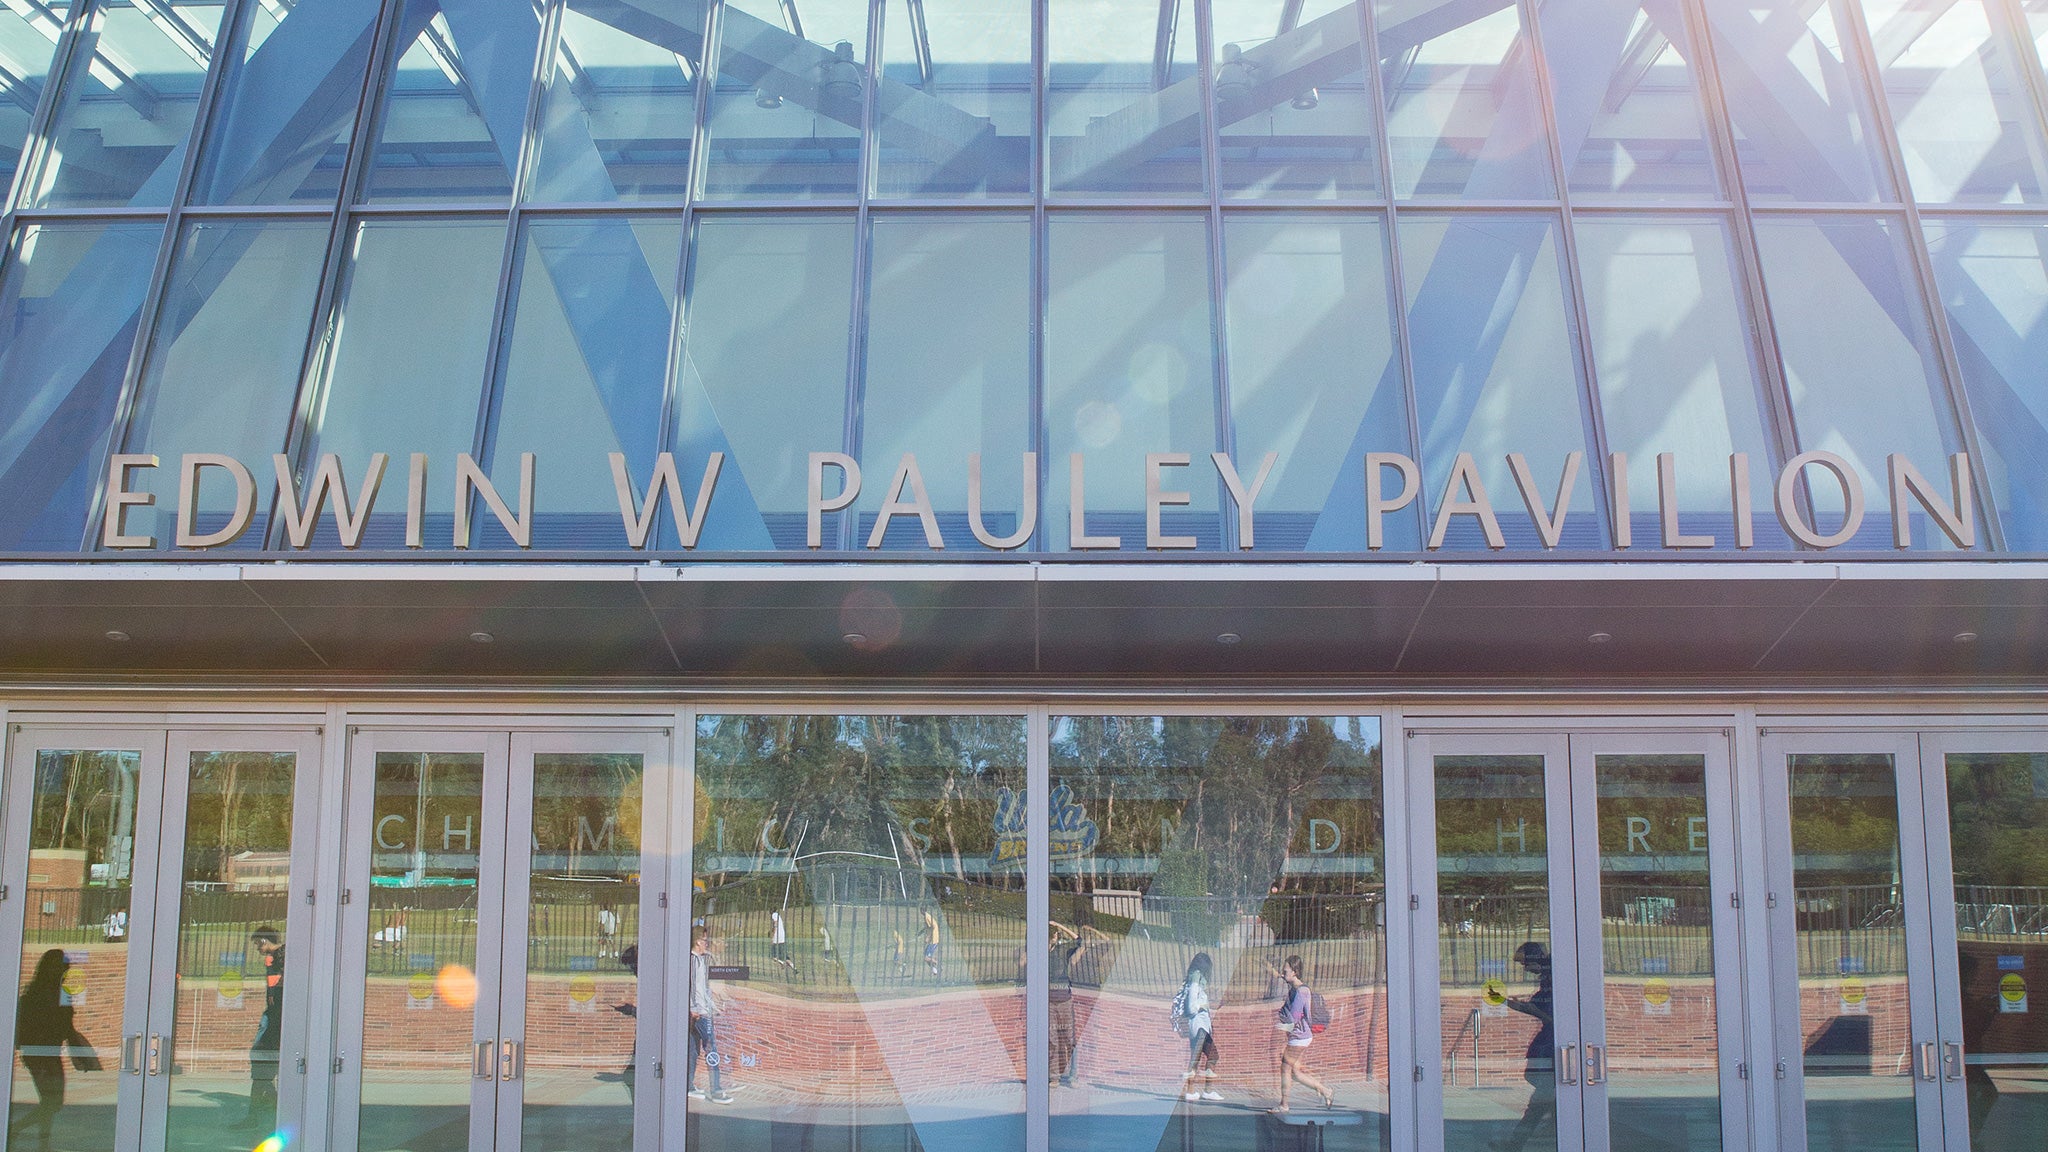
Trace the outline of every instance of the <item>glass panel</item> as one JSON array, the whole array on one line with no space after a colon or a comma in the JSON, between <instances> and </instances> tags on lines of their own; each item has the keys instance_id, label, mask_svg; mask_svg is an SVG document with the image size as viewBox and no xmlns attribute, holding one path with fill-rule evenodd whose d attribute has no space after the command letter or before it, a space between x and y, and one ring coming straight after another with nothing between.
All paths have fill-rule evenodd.
<instances>
[{"instance_id":1,"label":"glass panel","mask_svg":"<svg viewBox=\"0 0 2048 1152\"><path fill-rule=\"evenodd\" d=\"M1048 129L1049 190L1053 194L1160 197L1201 196L1205 189L1201 81L1196 60L1197 44L1193 5L1187 0L1163 0L1154 6L1142 3L1101 4L1090 0L1047 0L1048 48L1046 110Z\"/></svg>"},{"instance_id":2,"label":"glass panel","mask_svg":"<svg viewBox=\"0 0 2048 1152\"><path fill-rule=\"evenodd\" d=\"M1311 1148L1349 1152L1390 1148L1380 737L1376 717L1266 717L1055 716L1050 719L1051 980L1051 1148L1063 1152L1098 1149Z\"/></svg>"},{"instance_id":3,"label":"glass panel","mask_svg":"<svg viewBox=\"0 0 2048 1152\"><path fill-rule=\"evenodd\" d=\"M842 448L855 238L851 216L766 218L700 218L692 251L688 325L679 390L678 460L702 461L713 450L728 452L704 540L705 548L804 549L808 452ZM822 539L836 548L839 514L826 514Z\"/></svg>"},{"instance_id":4,"label":"glass panel","mask_svg":"<svg viewBox=\"0 0 2048 1152\"><path fill-rule=\"evenodd\" d=\"M2039 831L2048 821L2048 755L2038 753L1947 755L1948 797L1956 892L1964 1076L1971 1152L2022 1152L2038 1139L2048 1094L2048 1039L2030 1005L2031 994L2048 989L2048 850Z\"/></svg>"},{"instance_id":5,"label":"glass panel","mask_svg":"<svg viewBox=\"0 0 2048 1152\"><path fill-rule=\"evenodd\" d=\"M288 752L194 752L190 756L176 974L175 1059L169 1068L166 1147L174 1152L217 1152L226 1133L247 1134L242 1142L256 1144L278 1129L278 1085L287 990L301 986L297 979L287 985L285 926L291 898L291 836L296 755Z\"/></svg>"},{"instance_id":6,"label":"glass panel","mask_svg":"<svg viewBox=\"0 0 2048 1152\"><path fill-rule=\"evenodd\" d=\"M418 34L402 48L384 81L383 121L376 135L362 196L368 202L501 201L509 197L523 133L540 30L536 5L465 0L407 0L400 25Z\"/></svg>"},{"instance_id":7,"label":"glass panel","mask_svg":"<svg viewBox=\"0 0 2048 1152\"><path fill-rule=\"evenodd\" d=\"M1379 48L1388 104L1388 131L1396 195L1403 197L1445 196L1472 199L1515 199L1549 197L1555 193L1530 52L1514 3L1471 4L1463 0L1381 0Z\"/></svg>"},{"instance_id":8,"label":"glass panel","mask_svg":"<svg viewBox=\"0 0 2048 1152\"><path fill-rule=\"evenodd\" d=\"M570 0L564 11L559 43L541 99L539 134L528 199L544 201L599 202L656 197L680 198L686 194L695 114L695 88L703 51L696 6L675 6L690 18L644 8L583 0Z\"/></svg>"},{"instance_id":9,"label":"glass panel","mask_svg":"<svg viewBox=\"0 0 2048 1152\"><path fill-rule=\"evenodd\" d=\"M0 550L75 552L86 537L88 508L103 477L109 433L148 280L164 229L160 222L28 225L19 236L17 253L0 280L0 414L0 489L9 495L0 505Z\"/></svg>"},{"instance_id":10,"label":"glass panel","mask_svg":"<svg viewBox=\"0 0 2048 1152\"><path fill-rule=\"evenodd\" d=\"M633 1148L638 966L641 911L643 756L630 753L541 753L534 756L534 805L530 863L525 1008L522 1147L529 1149Z\"/></svg>"},{"instance_id":11,"label":"glass panel","mask_svg":"<svg viewBox=\"0 0 2048 1152\"><path fill-rule=\"evenodd\" d=\"M1206 226L1201 216L1057 216L1048 224L1049 296L1045 349L1048 488L1044 516L1049 550L1065 550L1069 542L1069 454L1086 457L1086 531L1094 537L1114 536L1133 549L1145 542L1145 454L1181 451L1192 458L1186 469L1162 469L1164 489L1188 493L1189 504L1161 510L1161 531L1164 536L1193 536L1199 549L1220 549L1219 490L1208 454L1216 449L1214 358Z\"/></svg>"},{"instance_id":12,"label":"glass panel","mask_svg":"<svg viewBox=\"0 0 2048 1152\"><path fill-rule=\"evenodd\" d=\"M699 717L696 738L696 890L687 1000L691 1031L688 1077L693 1146L715 1148L819 1147L1020 1150L1024 1147L1025 752L1026 724L1022 716L728 716Z\"/></svg>"},{"instance_id":13,"label":"glass panel","mask_svg":"<svg viewBox=\"0 0 2048 1152\"><path fill-rule=\"evenodd\" d=\"M12 9L0 10L0 189L9 186L18 168L30 125L51 66L54 49L71 6L62 0L26 6L19 12Z\"/></svg>"},{"instance_id":14,"label":"glass panel","mask_svg":"<svg viewBox=\"0 0 2048 1152\"><path fill-rule=\"evenodd\" d=\"M1033 110L1032 5L1016 0L892 0L887 4L882 43L882 76L876 101L877 195L978 197L1030 194Z\"/></svg>"},{"instance_id":15,"label":"glass panel","mask_svg":"<svg viewBox=\"0 0 2048 1152\"><path fill-rule=\"evenodd\" d=\"M154 493L157 504L128 513L129 532L151 532L163 543L174 541L181 455L188 452L225 453L244 463L257 482L256 514L250 529L234 543L246 547L262 546L274 482L271 454L284 450L329 232L327 221L220 222L197 219L186 226L152 338L125 451L156 454L166 466L132 473L131 490ZM202 473L194 527L205 534L221 529L235 513L235 487L218 469Z\"/></svg>"},{"instance_id":16,"label":"glass panel","mask_svg":"<svg viewBox=\"0 0 2048 1152\"><path fill-rule=\"evenodd\" d=\"M374 452L388 453L393 463L385 484L402 477L410 452L423 452L448 473L429 477L423 532L428 548L451 544L455 454L475 451L477 410L496 294L484 286L496 283L505 229L502 220L436 222L370 221L359 225L339 305L340 317L327 369L323 414L308 454L337 453L348 476L361 475ZM396 548L403 545L406 515L402 507L380 500L363 536L364 547ZM338 547L332 516L323 518L314 538L316 547ZM516 508L515 488L507 488L507 502Z\"/></svg>"},{"instance_id":17,"label":"glass panel","mask_svg":"<svg viewBox=\"0 0 2048 1152\"><path fill-rule=\"evenodd\" d=\"M274 204L335 201L370 58L379 5L377 0L303 0L295 4L246 4L242 42L230 53L191 197L200 204Z\"/></svg>"},{"instance_id":18,"label":"glass panel","mask_svg":"<svg viewBox=\"0 0 2048 1152\"><path fill-rule=\"evenodd\" d=\"M1256 547L1271 551L1320 550L1354 552L1364 549L1362 463L1366 451L1410 453L1405 397L1394 347L1384 229L1378 217L1231 215L1225 217L1227 327L1235 465L1248 486L1266 453L1277 453L1278 463L1255 503ZM1400 551L1420 548L1414 516L1389 517L1387 543Z\"/></svg>"},{"instance_id":19,"label":"glass panel","mask_svg":"<svg viewBox=\"0 0 2048 1152\"><path fill-rule=\"evenodd\" d=\"M1030 325L1031 236L1028 217L876 218L873 227L861 461L865 477L855 544L865 546L904 452L914 452L947 549L980 550L968 522L968 454L982 457L981 524L999 538L1019 531L1025 485L1037 488L1037 475L1024 472L1022 455L1031 450ZM917 515L895 515L885 532L882 547L921 550L928 545Z\"/></svg>"},{"instance_id":20,"label":"glass panel","mask_svg":"<svg viewBox=\"0 0 2048 1152\"><path fill-rule=\"evenodd\" d=\"M1710 3L1703 5L1715 40L1716 61L1733 129L1744 182L1752 199L1818 202L1865 202L1893 197L1878 160L1880 146L1863 95L1862 77L1844 42L1846 23L1837 10L1842 0L1824 0L1816 4Z\"/></svg>"},{"instance_id":21,"label":"glass panel","mask_svg":"<svg viewBox=\"0 0 2048 1152\"><path fill-rule=\"evenodd\" d=\"M1836 452L1859 472L1870 512L1849 548L1891 548L1886 454L1901 452L1926 476L1945 475L1948 452L1961 451L1918 287L1898 221L1888 218L1760 217L1755 228L1801 449ZM1843 522L1842 487L1817 469L1809 488L1821 531L1830 533ZM1946 547L1947 539L1916 504L1911 509L1915 547Z\"/></svg>"},{"instance_id":22,"label":"glass panel","mask_svg":"<svg viewBox=\"0 0 2048 1152\"><path fill-rule=\"evenodd\" d=\"M172 199L186 152L187 137L196 113L200 89L212 56L223 9L219 2L182 3L177 0L113 0L94 11L76 45L58 109L51 125L48 157L26 201L40 207L166 205Z\"/></svg>"},{"instance_id":23,"label":"glass panel","mask_svg":"<svg viewBox=\"0 0 2048 1152\"><path fill-rule=\"evenodd\" d=\"M1914 1080L1897 1069L1911 1046L1906 944L1900 883L1899 826L1893 759L1889 754L1801 754L1788 757L1794 882L1795 950L1798 968L1807 1139L1810 1147L1910 1151L1916 1144Z\"/></svg>"},{"instance_id":24,"label":"glass panel","mask_svg":"<svg viewBox=\"0 0 2048 1152\"><path fill-rule=\"evenodd\" d=\"M1596 755L1595 761L1607 1086L1610 1146L1654 1152L1717 1152L1722 1146L1718 1073L1718 1035L1712 929L1713 897L1709 884L1708 823L1704 757L1693 755Z\"/></svg>"},{"instance_id":25,"label":"glass panel","mask_svg":"<svg viewBox=\"0 0 2048 1152\"><path fill-rule=\"evenodd\" d=\"M1983 0L1862 0L1877 60L1915 198L1924 202L2036 202L2044 198L2043 145L2016 47L2002 31L1995 31Z\"/></svg>"},{"instance_id":26,"label":"glass panel","mask_svg":"<svg viewBox=\"0 0 2048 1152\"><path fill-rule=\"evenodd\" d=\"M468 1148L474 1024L478 996L477 933L481 857L500 848L482 818L483 754L380 752L375 758L366 983L360 1077L358 1149L365 1152L463 1152Z\"/></svg>"},{"instance_id":27,"label":"glass panel","mask_svg":"<svg viewBox=\"0 0 2048 1152\"><path fill-rule=\"evenodd\" d=\"M1470 452L1508 548L1519 550L1542 546L1505 456L1523 452L1550 517L1568 452L1584 453L1559 541L1566 550L1605 547L1590 477L1597 458L1587 445L1572 333L1558 262L1556 221L1549 216L1443 217L1403 216L1398 240L1403 244L1422 452L1423 492L1433 524L1459 452ZM1448 518L1442 547L1451 550L1485 549L1483 518L1459 513ZM1472 499L1461 483L1452 498Z\"/></svg>"},{"instance_id":28,"label":"glass panel","mask_svg":"<svg viewBox=\"0 0 2048 1152\"><path fill-rule=\"evenodd\" d=\"M771 0L728 0L720 10L718 70L707 113L704 194L710 198L852 198L860 184L860 133L866 84L867 3L863 0L811 0L800 7Z\"/></svg>"},{"instance_id":29,"label":"glass panel","mask_svg":"<svg viewBox=\"0 0 2048 1152\"><path fill-rule=\"evenodd\" d=\"M53 1129L63 1152L111 1152L120 1142L116 1119L129 945L129 917L141 753L109 750L38 750L35 761L19 997L14 1044L22 1059L15 1065L9 1119L10 1143L51 1150Z\"/></svg>"},{"instance_id":30,"label":"glass panel","mask_svg":"<svg viewBox=\"0 0 2048 1152\"><path fill-rule=\"evenodd\" d=\"M1613 196L1636 201L1719 195L1712 153L1693 73L1695 56L1682 5L1644 0L1545 0L1539 12L1568 184L1575 197Z\"/></svg>"},{"instance_id":31,"label":"glass panel","mask_svg":"<svg viewBox=\"0 0 2048 1152\"><path fill-rule=\"evenodd\" d=\"M2036 349L2048 332L2048 228L2035 224L2008 224L1929 220L1925 230L1968 396L1991 498L1999 510L2008 549L2018 552L2048 552L2048 364Z\"/></svg>"},{"instance_id":32,"label":"glass panel","mask_svg":"<svg viewBox=\"0 0 2048 1152\"><path fill-rule=\"evenodd\" d=\"M1544 757L1540 755L1440 755L1435 757L1441 1028L1444 1063L1444 1148L1449 1152L1537 1152L1558 1147L1555 1007L1552 922L1549 901Z\"/></svg>"},{"instance_id":33,"label":"glass panel","mask_svg":"<svg viewBox=\"0 0 2048 1152\"><path fill-rule=\"evenodd\" d=\"M1752 493L1768 493L1773 472L1748 321L1738 293L1731 238L1725 220L1709 217L1633 218L1581 215L1575 225L1603 417L1609 451L1626 452L1631 463L1630 510L1634 538L1646 544L1661 540L1660 494L1655 459L1662 452L1674 453L1675 498L1681 532L1712 536L1720 549L1735 547L1729 456L1747 453ZM1791 547L1773 516L1751 516L1756 542L1765 549Z\"/></svg>"},{"instance_id":34,"label":"glass panel","mask_svg":"<svg viewBox=\"0 0 2048 1152\"><path fill-rule=\"evenodd\" d=\"M500 492L518 491L522 452L582 465L547 469L547 482L537 488L532 544L538 548L618 548L621 542L618 504L606 463L609 453L622 452L642 493L652 474L662 413L675 291L682 257L683 231L680 221L611 217L593 221L536 221L525 228L501 371L501 395L489 469ZM512 547L509 536L493 515L478 521L480 547ZM686 498L694 499L695 479L686 485Z\"/></svg>"},{"instance_id":35,"label":"glass panel","mask_svg":"<svg viewBox=\"0 0 2048 1152\"><path fill-rule=\"evenodd\" d=\"M1219 0L1210 6L1217 60L1213 81L1222 185L1225 195L1331 198L1371 195L1378 187L1371 90L1366 61L1366 6L1358 0L1316 0L1312 3L1259 0Z\"/></svg>"}]
</instances>

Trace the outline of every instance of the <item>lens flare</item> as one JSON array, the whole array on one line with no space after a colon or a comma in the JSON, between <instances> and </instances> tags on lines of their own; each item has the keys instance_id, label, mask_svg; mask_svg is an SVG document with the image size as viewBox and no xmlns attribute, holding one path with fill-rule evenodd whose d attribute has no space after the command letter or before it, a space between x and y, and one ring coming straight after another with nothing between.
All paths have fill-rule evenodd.
<instances>
[{"instance_id":1,"label":"lens flare","mask_svg":"<svg viewBox=\"0 0 2048 1152\"><path fill-rule=\"evenodd\" d=\"M255 1145L251 1152L284 1152L287 1142L282 1133L273 1133Z\"/></svg>"},{"instance_id":2,"label":"lens flare","mask_svg":"<svg viewBox=\"0 0 2048 1152\"><path fill-rule=\"evenodd\" d=\"M478 986L475 974L469 969L461 965L452 964L443 967L439 972L436 981L436 990L441 999L449 1005L459 1009L467 1009L475 1005L478 995Z\"/></svg>"}]
</instances>

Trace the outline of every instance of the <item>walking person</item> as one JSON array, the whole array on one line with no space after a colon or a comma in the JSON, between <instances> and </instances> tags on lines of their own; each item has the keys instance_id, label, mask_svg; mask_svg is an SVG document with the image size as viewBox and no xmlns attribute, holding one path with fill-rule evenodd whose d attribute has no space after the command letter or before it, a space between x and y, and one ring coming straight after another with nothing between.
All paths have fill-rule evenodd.
<instances>
[{"instance_id":1,"label":"walking person","mask_svg":"<svg viewBox=\"0 0 2048 1152\"><path fill-rule=\"evenodd\" d=\"M932 975L936 977L940 975L939 948L940 931L938 923L930 911L926 909L923 913L923 928L925 940L924 960Z\"/></svg>"},{"instance_id":2,"label":"walking person","mask_svg":"<svg viewBox=\"0 0 2048 1152\"><path fill-rule=\"evenodd\" d=\"M1513 959L1538 983L1535 992L1527 998L1508 998L1506 1007L1536 1019L1538 1027L1526 1050L1524 1078L1531 1086L1531 1094L1522 1116L1507 1136L1493 1144L1501 1152L1517 1152L1548 1122L1553 1124L1557 1108L1552 957L1543 944L1528 940L1516 948ZM1553 1142L1554 1132L1543 1137L1542 1143Z\"/></svg>"},{"instance_id":3,"label":"walking person","mask_svg":"<svg viewBox=\"0 0 2048 1152\"><path fill-rule=\"evenodd\" d=\"M1296 1082L1318 1093L1325 1109L1334 1105L1334 1094L1307 1069L1307 1056L1314 1037L1312 1022L1313 993L1305 981L1301 956L1290 954L1276 972L1288 988L1275 1027L1287 1036L1280 1055L1279 1102L1272 1112L1288 1113L1290 1084Z\"/></svg>"},{"instance_id":4,"label":"walking person","mask_svg":"<svg viewBox=\"0 0 2048 1152\"><path fill-rule=\"evenodd\" d=\"M250 934L250 950L262 967L264 1004L250 1048L251 1086L243 1124L268 1131L276 1126L278 1097L277 1088L284 994L284 951L281 935L275 928L265 925Z\"/></svg>"},{"instance_id":5,"label":"walking person","mask_svg":"<svg viewBox=\"0 0 2048 1152\"><path fill-rule=\"evenodd\" d=\"M1190 1041L1188 1067L1183 1077L1182 1096L1187 1103L1201 1100L1220 1101L1224 1098L1214 1089L1219 1057L1212 1033L1213 1025L1209 988L1212 979L1213 963L1208 953L1202 951L1192 958L1174 1002L1174 1018L1178 1031Z\"/></svg>"},{"instance_id":6,"label":"walking person","mask_svg":"<svg viewBox=\"0 0 2048 1152\"><path fill-rule=\"evenodd\" d=\"M785 968L792 977L798 975L796 967L791 959L784 920L780 910L771 910L771 958L773 962Z\"/></svg>"},{"instance_id":7,"label":"walking person","mask_svg":"<svg viewBox=\"0 0 2048 1152\"><path fill-rule=\"evenodd\" d=\"M1050 920L1048 984L1050 1039L1050 1072L1062 1086L1073 1087L1076 1070L1077 1031L1074 1007L1073 971L1090 942L1084 934L1094 930L1082 924L1078 929Z\"/></svg>"},{"instance_id":8,"label":"walking person","mask_svg":"<svg viewBox=\"0 0 2048 1152\"><path fill-rule=\"evenodd\" d=\"M696 1066L701 1055L709 1069L709 1100L714 1103L731 1104L733 1096L722 1087L721 1060L717 1047L714 1022L718 1008L710 988L710 954L715 944L708 926L699 925L692 928L690 939L689 999L688 1004L690 1031L687 1041L688 1057L688 1097L705 1100L707 1095L696 1087Z\"/></svg>"},{"instance_id":9,"label":"walking person","mask_svg":"<svg viewBox=\"0 0 2048 1152\"><path fill-rule=\"evenodd\" d=\"M75 1029L74 1010L63 990L63 979L71 966L62 949L50 949L42 954L17 1003L16 1048L36 1090L37 1103L9 1124L10 1134L35 1131L40 1152L48 1152L52 1127L65 1102L64 1051L69 1045L74 1065L81 1071L99 1071L99 1062L85 1038Z\"/></svg>"}]
</instances>

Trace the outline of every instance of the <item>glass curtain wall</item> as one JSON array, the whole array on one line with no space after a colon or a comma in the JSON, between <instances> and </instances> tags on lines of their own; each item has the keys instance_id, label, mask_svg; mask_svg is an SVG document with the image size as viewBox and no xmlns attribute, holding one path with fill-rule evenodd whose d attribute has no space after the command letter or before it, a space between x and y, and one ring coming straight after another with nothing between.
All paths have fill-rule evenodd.
<instances>
[{"instance_id":1,"label":"glass curtain wall","mask_svg":"<svg viewBox=\"0 0 2048 1152\"><path fill-rule=\"evenodd\" d=\"M228 468L202 469L185 535L240 547L289 550L270 455L306 485L329 452L365 518L359 533L328 510L307 548L766 554L1153 551L1731 553L1815 546L1866 552L1954 547L1920 500L1891 508L1894 452L1953 501L1952 459L1967 452L1979 549L2041 550L2045 375L2028 287L2047 275L2048 123L2041 5L2000 0L1834 0L1802 5L1623 0L1132 3L1001 0L553 0L534 8L462 0L27 0L0 13L0 166L13 181L0 286L0 473L11 480L0 551L98 549L109 454L155 453L118 531L175 550L182 455L219 452L249 471L247 500ZM655 515L639 539L615 515L614 452L643 511L672 456L686 512L705 489L702 524ZM219 395L194 396L179 367L233 364ZM1818 450L1832 462L1777 483L1787 460ZM414 452L427 456L420 513L407 498Z\"/></svg>"},{"instance_id":2,"label":"glass curtain wall","mask_svg":"<svg viewBox=\"0 0 2048 1152\"><path fill-rule=\"evenodd\" d=\"M1319 1146L1354 1150L1390 1148L1385 864L1380 739L1377 717L1052 716L1048 831L1050 836L1049 996L1050 1146L1055 1149Z\"/></svg>"},{"instance_id":3,"label":"glass curtain wall","mask_svg":"<svg viewBox=\"0 0 2048 1152\"><path fill-rule=\"evenodd\" d=\"M690 1064L668 1075L689 1077L688 1139L694 1147L873 1146L1018 1152L1024 1147L1025 950L1026 722L1024 716L704 715L697 720L689 1012Z\"/></svg>"}]
</instances>

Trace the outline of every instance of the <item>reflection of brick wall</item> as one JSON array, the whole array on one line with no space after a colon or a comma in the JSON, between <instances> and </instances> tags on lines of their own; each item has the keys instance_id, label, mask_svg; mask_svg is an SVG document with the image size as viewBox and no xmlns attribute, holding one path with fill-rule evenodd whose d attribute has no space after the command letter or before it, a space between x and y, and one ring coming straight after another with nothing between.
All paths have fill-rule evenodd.
<instances>
[{"instance_id":1,"label":"reflection of brick wall","mask_svg":"<svg viewBox=\"0 0 2048 1152\"><path fill-rule=\"evenodd\" d=\"M1643 978L1607 978L1604 991L1607 1057L1611 1076L1632 1070L1659 1075L1712 1075L1718 1067L1714 990L1710 979L1667 979L1669 1015L1651 1015L1646 1009ZM1522 1082L1526 1067L1528 1046L1539 1028L1535 1018L1510 1009L1506 1016L1480 1016L1476 1043L1468 1024L1471 1011L1484 1002L1479 989L1445 988L1442 995L1440 1055L1456 1054L1457 1082L1469 1085L1476 1061L1479 1086L1499 1086ZM1511 996L1527 997L1530 987L1509 987Z\"/></svg>"},{"instance_id":2,"label":"reflection of brick wall","mask_svg":"<svg viewBox=\"0 0 2048 1152\"><path fill-rule=\"evenodd\" d=\"M544 1066L557 1060L579 1066L625 1065L634 1048L634 1018L617 1010L617 1006L635 1004L635 980L624 973L589 973L591 998L583 1003L571 997L587 989L571 974L536 975L528 979L525 1039L528 1065ZM369 1069L466 1068L472 1057L474 1008L452 1004L438 992L423 1001L414 1000L411 979L378 977L369 980L365 993L364 1060Z\"/></svg>"}]
</instances>

